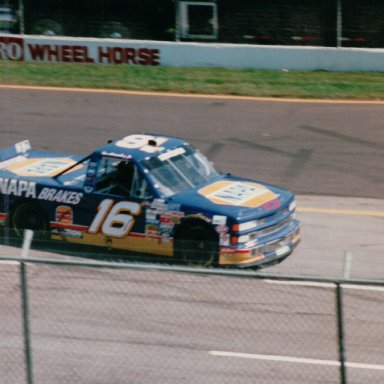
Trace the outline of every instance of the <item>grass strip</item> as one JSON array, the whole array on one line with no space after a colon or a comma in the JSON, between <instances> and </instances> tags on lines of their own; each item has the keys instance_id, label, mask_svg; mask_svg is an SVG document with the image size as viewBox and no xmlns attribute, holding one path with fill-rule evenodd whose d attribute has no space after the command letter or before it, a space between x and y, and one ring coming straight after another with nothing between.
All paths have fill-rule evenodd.
<instances>
[{"instance_id":1,"label":"grass strip","mask_svg":"<svg viewBox=\"0 0 384 384\"><path fill-rule=\"evenodd\" d=\"M99 88L129 90L169 92L196 94L214 94L265 97L288 98L294 98L384 100L384 74L369 72L337 72L315 71L259 70L247 69L241 70L217 68L193 68L149 67L104 65L45 63L32 63L0 61L0 82L4 84L90 88Z\"/></svg>"}]
</instances>

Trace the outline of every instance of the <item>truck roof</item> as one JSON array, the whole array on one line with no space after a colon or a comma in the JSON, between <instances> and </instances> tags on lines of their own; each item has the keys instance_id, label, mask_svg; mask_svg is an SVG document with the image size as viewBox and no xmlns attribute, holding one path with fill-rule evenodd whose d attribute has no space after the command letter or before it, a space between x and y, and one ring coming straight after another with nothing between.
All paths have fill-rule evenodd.
<instances>
[{"instance_id":1,"label":"truck roof","mask_svg":"<svg viewBox=\"0 0 384 384\"><path fill-rule=\"evenodd\" d=\"M188 144L185 140L174 137L162 135L140 134L133 134L125 137L119 140L113 141L96 149L95 153L101 156L107 156L119 158L132 158L139 161L143 160L156 154L156 155L179 147Z\"/></svg>"}]
</instances>

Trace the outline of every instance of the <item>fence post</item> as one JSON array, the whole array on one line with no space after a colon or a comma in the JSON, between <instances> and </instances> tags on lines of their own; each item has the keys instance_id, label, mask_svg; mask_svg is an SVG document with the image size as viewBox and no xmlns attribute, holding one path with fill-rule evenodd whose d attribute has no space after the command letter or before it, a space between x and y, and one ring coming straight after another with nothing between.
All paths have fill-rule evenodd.
<instances>
[{"instance_id":1,"label":"fence post","mask_svg":"<svg viewBox=\"0 0 384 384\"><path fill-rule=\"evenodd\" d=\"M29 316L29 300L28 293L27 270L27 266L25 262L20 262L20 269L22 302L23 327L24 345L24 353L26 373L26 380L27 384L33 384L32 354L31 349L30 337ZM27 229L24 234L24 240L22 252L23 257L27 256L32 239L33 235L33 231Z\"/></svg>"},{"instance_id":2,"label":"fence post","mask_svg":"<svg viewBox=\"0 0 384 384\"><path fill-rule=\"evenodd\" d=\"M342 28L343 30L342 23L342 0L337 0L336 8L337 6L336 14L337 12L336 19L336 45L338 48L342 47Z\"/></svg>"},{"instance_id":3,"label":"fence post","mask_svg":"<svg viewBox=\"0 0 384 384\"><path fill-rule=\"evenodd\" d=\"M343 304L343 296L341 285L339 282L336 282L336 301L337 317L338 339L340 370L340 384L347 384L347 375L345 361L345 350L344 327Z\"/></svg>"},{"instance_id":4,"label":"fence post","mask_svg":"<svg viewBox=\"0 0 384 384\"><path fill-rule=\"evenodd\" d=\"M24 0L19 0L18 5L19 26L19 32L20 34L24 34L25 32L25 26L24 7Z\"/></svg>"}]
</instances>

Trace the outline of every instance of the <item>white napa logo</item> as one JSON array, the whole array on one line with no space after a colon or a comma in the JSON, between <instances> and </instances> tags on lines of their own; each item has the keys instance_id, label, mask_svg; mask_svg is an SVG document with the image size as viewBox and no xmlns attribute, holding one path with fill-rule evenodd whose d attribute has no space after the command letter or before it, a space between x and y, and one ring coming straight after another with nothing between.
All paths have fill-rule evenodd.
<instances>
[{"instance_id":1,"label":"white napa logo","mask_svg":"<svg viewBox=\"0 0 384 384\"><path fill-rule=\"evenodd\" d=\"M207 196L209 198L213 198L234 205L240 205L250 200L251 199L256 198L268 192L266 188L259 187L242 183L233 183L214 192Z\"/></svg>"}]
</instances>

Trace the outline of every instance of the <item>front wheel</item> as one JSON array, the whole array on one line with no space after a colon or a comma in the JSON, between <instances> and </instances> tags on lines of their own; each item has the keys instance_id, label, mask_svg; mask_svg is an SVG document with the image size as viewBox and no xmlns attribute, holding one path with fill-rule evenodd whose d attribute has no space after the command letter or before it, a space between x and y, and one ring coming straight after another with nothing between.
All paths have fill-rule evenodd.
<instances>
[{"instance_id":1,"label":"front wheel","mask_svg":"<svg viewBox=\"0 0 384 384\"><path fill-rule=\"evenodd\" d=\"M218 242L217 238L211 229L198 225L185 227L175 240L175 254L177 258L188 265L195 266L216 266L218 259Z\"/></svg>"},{"instance_id":2,"label":"front wheel","mask_svg":"<svg viewBox=\"0 0 384 384\"><path fill-rule=\"evenodd\" d=\"M35 237L39 239L43 239L47 236L48 228L48 223L44 213L38 206L28 203L24 203L17 206L12 212L10 218L10 226L12 231L18 238L22 238L24 235L24 230L27 229L33 230L35 233Z\"/></svg>"}]
</instances>

